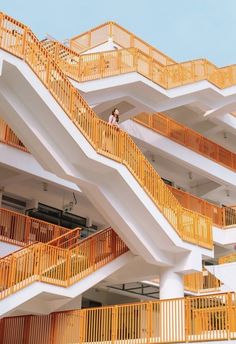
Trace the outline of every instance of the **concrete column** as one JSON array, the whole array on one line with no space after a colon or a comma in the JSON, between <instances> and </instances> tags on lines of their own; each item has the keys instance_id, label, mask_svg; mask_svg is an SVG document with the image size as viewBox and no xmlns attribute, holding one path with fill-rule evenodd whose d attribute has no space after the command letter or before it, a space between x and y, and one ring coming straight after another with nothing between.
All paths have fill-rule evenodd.
<instances>
[{"instance_id":1,"label":"concrete column","mask_svg":"<svg viewBox=\"0 0 236 344\"><path fill-rule=\"evenodd\" d=\"M166 299L179 298L184 297L184 286L183 279L182 275L179 274L168 268L162 268L160 274L160 299Z\"/></svg>"},{"instance_id":2,"label":"concrete column","mask_svg":"<svg viewBox=\"0 0 236 344\"><path fill-rule=\"evenodd\" d=\"M184 294L184 290L183 279L181 275L172 270L174 269L162 268L160 274L160 299L164 300L160 304L160 328L159 330L160 340L164 342L180 342L185 341L185 321L184 300L183 298Z\"/></svg>"}]
</instances>

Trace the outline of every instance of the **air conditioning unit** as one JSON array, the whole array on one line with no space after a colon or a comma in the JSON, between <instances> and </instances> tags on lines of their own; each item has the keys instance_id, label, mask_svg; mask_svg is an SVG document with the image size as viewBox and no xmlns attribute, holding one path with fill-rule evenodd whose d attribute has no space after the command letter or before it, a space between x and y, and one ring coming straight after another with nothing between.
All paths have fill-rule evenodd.
<instances>
[{"instance_id":1,"label":"air conditioning unit","mask_svg":"<svg viewBox=\"0 0 236 344\"><path fill-rule=\"evenodd\" d=\"M2 205L4 205L11 208L19 210L22 210L26 208L26 201L18 199L13 196L5 195L5 193L2 197Z\"/></svg>"}]
</instances>

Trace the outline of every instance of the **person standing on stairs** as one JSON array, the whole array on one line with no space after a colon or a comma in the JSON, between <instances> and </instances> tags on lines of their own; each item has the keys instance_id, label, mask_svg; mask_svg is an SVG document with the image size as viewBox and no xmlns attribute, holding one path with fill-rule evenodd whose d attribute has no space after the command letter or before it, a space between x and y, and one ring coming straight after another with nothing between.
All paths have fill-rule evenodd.
<instances>
[{"instance_id":1,"label":"person standing on stairs","mask_svg":"<svg viewBox=\"0 0 236 344\"><path fill-rule=\"evenodd\" d=\"M119 128L119 110L116 108L114 108L111 115L110 114L108 123L116 127L117 128Z\"/></svg>"}]
</instances>

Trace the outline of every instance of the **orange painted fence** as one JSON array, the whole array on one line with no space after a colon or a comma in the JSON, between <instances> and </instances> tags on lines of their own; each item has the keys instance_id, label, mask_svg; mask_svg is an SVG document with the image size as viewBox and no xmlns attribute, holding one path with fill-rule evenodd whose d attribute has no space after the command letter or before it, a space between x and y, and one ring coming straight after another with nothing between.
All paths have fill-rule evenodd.
<instances>
[{"instance_id":1,"label":"orange painted fence","mask_svg":"<svg viewBox=\"0 0 236 344\"><path fill-rule=\"evenodd\" d=\"M60 248L67 249L72 249L76 247L80 239L80 236L81 228L76 228L72 230L67 232L64 234L48 242L47 244L53 246Z\"/></svg>"},{"instance_id":2,"label":"orange painted fence","mask_svg":"<svg viewBox=\"0 0 236 344\"><path fill-rule=\"evenodd\" d=\"M219 264L224 264L236 262L236 252L233 252L228 254L224 256L223 256L218 259Z\"/></svg>"},{"instance_id":3,"label":"orange painted fence","mask_svg":"<svg viewBox=\"0 0 236 344\"><path fill-rule=\"evenodd\" d=\"M236 154L226 149L220 145L210 140L198 133L182 124L179 123L165 115L161 113L150 114L148 113L142 113L134 118L134 122L135 121L151 129L192 150L226 167L236 171Z\"/></svg>"},{"instance_id":4,"label":"orange painted fence","mask_svg":"<svg viewBox=\"0 0 236 344\"><path fill-rule=\"evenodd\" d=\"M170 186L168 186L171 190L171 191L183 207L202 214L212 219L214 225L221 227L231 226L236 224L236 210L232 207L221 207L206 201L188 193ZM0 119L0 141L7 144L11 145L22 150L27 151L26 147L25 147L10 128L4 121ZM140 122L138 118L138 122L142 124L142 119Z\"/></svg>"},{"instance_id":5,"label":"orange painted fence","mask_svg":"<svg viewBox=\"0 0 236 344\"><path fill-rule=\"evenodd\" d=\"M57 42L52 41L50 45L47 41L44 45L52 55L54 59L66 74L70 77L79 82L88 81L133 72L137 72L147 78L164 88L168 89L201 81L205 79L221 89L232 86L236 84L236 65L219 68L205 59L194 60L181 63L176 63L165 66L145 53L136 48L129 48L81 55Z\"/></svg>"},{"instance_id":6,"label":"orange painted fence","mask_svg":"<svg viewBox=\"0 0 236 344\"><path fill-rule=\"evenodd\" d=\"M0 241L3 241L21 246L24 246L34 242L41 242L46 243L64 234L73 232L72 230L50 223L34 218L6 209L0 207Z\"/></svg>"},{"instance_id":7,"label":"orange painted fence","mask_svg":"<svg viewBox=\"0 0 236 344\"><path fill-rule=\"evenodd\" d=\"M9 126L0 118L0 142L5 143L16 148L20 149L24 151L27 151L27 149L20 140L15 134Z\"/></svg>"},{"instance_id":8,"label":"orange painted fence","mask_svg":"<svg viewBox=\"0 0 236 344\"><path fill-rule=\"evenodd\" d=\"M80 241L75 247L69 250L43 243L36 243L9 255L4 258L0 259L0 300L18 291L36 281L44 282L59 286L67 287L77 282L129 250L124 243L110 227L95 234L92 236Z\"/></svg>"},{"instance_id":9,"label":"orange painted fence","mask_svg":"<svg viewBox=\"0 0 236 344\"><path fill-rule=\"evenodd\" d=\"M204 268L202 272L201 272L185 275L184 276L184 284L185 290L187 290L196 293L204 293L216 291L220 291L221 286L221 282L213 275L206 270Z\"/></svg>"},{"instance_id":10,"label":"orange painted fence","mask_svg":"<svg viewBox=\"0 0 236 344\"><path fill-rule=\"evenodd\" d=\"M182 207L161 179L160 177L138 148L130 137L124 132L120 131L98 118L94 112L81 96L76 88L72 85L63 72L28 27L6 15L1 14L0 23L0 35L2 38L0 42L0 48L5 50L14 55L23 59L31 68L54 97L68 116L87 139L97 152L101 154L125 165L158 207L183 240L209 248L213 247L212 234L212 224L210 219Z\"/></svg>"},{"instance_id":11,"label":"orange painted fence","mask_svg":"<svg viewBox=\"0 0 236 344\"><path fill-rule=\"evenodd\" d=\"M212 219L213 224L224 229L225 228L236 225L236 209L233 207L225 207L227 206L221 207L219 206L197 197L193 195L178 189L171 186L168 186L174 195L182 205L184 207L189 209L200 213Z\"/></svg>"},{"instance_id":12,"label":"orange painted fence","mask_svg":"<svg viewBox=\"0 0 236 344\"><path fill-rule=\"evenodd\" d=\"M235 293L222 294L167 300L162 300L104 307L53 313L49 315L37 316L32 315L6 318L0 321L0 330L1 344L37 344L100 343L121 343L125 344L158 343L166 343L212 341L236 339L236 300Z\"/></svg>"},{"instance_id":13,"label":"orange painted fence","mask_svg":"<svg viewBox=\"0 0 236 344\"><path fill-rule=\"evenodd\" d=\"M135 35L119 25L114 22L108 22L106 23L86 32L76 36L70 39L70 48L79 53L83 52L93 47L95 47L104 43L110 38L112 38L113 42L124 48L128 48L132 47L138 49L163 65L167 65L175 63L175 61L154 47L144 41Z\"/></svg>"},{"instance_id":14,"label":"orange painted fence","mask_svg":"<svg viewBox=\"0 0 236 344\"><path fill-rule=\"evenodd\" d=\"M212 219L214 225L221 227L231 226L236 224L236 210L232 207L221 207L209 202L183 191L170 186L168 186L171 190L171 191L183 207L199 213ZM27 151L26 147L25 147L10 128L4 121L0 119L0 142L6 143L22 150ZM142 124L142 120L137 119L138 122Z\"/></svg>"}]
</instances>

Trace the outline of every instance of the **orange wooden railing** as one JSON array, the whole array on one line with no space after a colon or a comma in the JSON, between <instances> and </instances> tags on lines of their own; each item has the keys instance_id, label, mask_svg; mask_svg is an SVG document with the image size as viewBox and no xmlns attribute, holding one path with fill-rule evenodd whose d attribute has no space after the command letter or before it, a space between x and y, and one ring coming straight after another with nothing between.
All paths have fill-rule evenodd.
<instances>
[{"instance_id":1,"label":"orange wooden railing","mask_svg":"<svg viewBox=\"0 0 236 344\"><path fill-rule=\"evenodd\" d=\"M236 210L232 207L221 207L197 197L188 193L173 187L168 186L171 191L181 204L183 207L199 213L212 219L213 223L217 226L222 227L232 226L236 224ZM0 119L0 141L7 144L11 145L22 150L27 151L26 147L25 147L10 128L4 121ZM139 124L143 124L143 122L138 119Z\"/></svg>"},{"instance_id":2,"label":"orange wooden railing","mask_svg":"<svg viewBox=\"0 0 236 344\"><path fill-rule=\"evenodd\" d=\"M104 43L110 38L112 38L113 42L124 48L128 48L132 47L138 49L163 65L167 65L175 63L175 61L154 47L144 41L135 35L119 25L114 22L107 22L93 29L81 34L74 37L70 39L70 48L79 53L80 53Z\"/></svg>"},{"instance_id":3,"label":"orange wooden railing","mask_svg":"<svg viewBox=\"0 0 236 344\"><path fill-rule=\"evenodd\" d=\"M221 282L204 268L202 268L204 269L200 272L193 273L184 275L183 279L184 283L184 289L185 291L189 291L198 294L205 294L220 291L221 286ZM158 284L160 284L160 280L158 277L151 281Z\"/></svg>"},{"instance_id":4,"label":"orange wooden railing","mask_svg":"<svg viewBox=\"0 0 236 344\"><path fill-rule=\"evenodd\" d=\"M77 246L79 241L81 237L81 228L76 228L58 237L53 239L46 244L53 246L60 248L67 249L72 249Z\"/></svg>"},{"instance_id":5,"label":"orange wooden railing","mask_svg":"<svg viewBox=\"0 0 236 344\"><path fill-rule=\"evenodd\" d=\"M236 84L236 65L219 68L214 65L205 59L194 60L181 63L176 63L165 66L145 53L136 48L130 48L101 52L79 55L74 51L57 42L52 42L46 45L53 57L58 64L68 76L79 82L88 81L133 72L137 72L147 78L164 88L168 89L201 81L206 80L210 82L219 88L223 88L230 87Z\"/></svg>"},{"instance_id":6,"label":"orange wooden railing","mask_svg":"<svg viewBox=\"0 0 236 344\"><path fill-rule=\"evenodd\" d=\"M173 187L168 186L171 191L181 204L183 207L199 213L212 219L214 225L218 226L223 228L228 226L232 226L236 224L236 210L232 207L221 207L197 197L188 193ZM27 151L26 147L22 145L21 141L17 137L7 124L2 120L0 118L0 141L13 146L22 150ZM6 133L11 133L10 135L6 136ZM142 124L142 120L138 123ZM6 139L4 138L9 137Z\"/></svg>"},{"instance_id":7,"label":"orange wooden railing","mask_svg":"<svg viewBox=\"0 0 236 344\"><path fill-rule=\"evenodd\" d=\"M226 167L236 171L236 154L232 152L218 144L208 139L202 135L189 128L184 125L179 123L171 118L161 113L150 114L148 113L142 113L134 118L134 122L135 121L151 129L192 150Z\"/></svg>"},{"instance_id":8,"label":"orange wooden railing","mask_svg":"<svg viewBox=\"0 0 236 344\"><path fill-rule=\"evenodd\" d=\"M64 234L73 232L72 230L50 223L34 218L2 208L0 208L0 241L3 241L21 246L24 246L34 242L41 242L45 243L50 241Z\"/></svg>"},{"instance_id":9,"label":"orange wooden railing","mask_svg":"<svg viewBox=\"0 0 236 344\"><path fill-rule=\"evenodd\" d=\"M168 186L174 195L182 205L184 207L191 210L195 211L211 218L213 222L213 224L220 227L224 227L227 226L224 215L225 208L223 208L214 204L197 197L189 193L176 188L171 186ZM236 225L236 220L235 223Z\"/></svg>"},{"instance_id":10,"label":"orange wooden railing","mask_svg":"<svg viewBox=\"0 0 236 344\"><path fill-rule=\"evenodd\" d=\"M210 219L198 214L183 208L160 178L157 173L128 135L98 118L94 112L80 95L78 91L70 82L56 63L50 56L42 45L28 27L13 19L6 15L1 14L0 23L1 48L25 60L61 106L68 116L87 139L97 152L124 164L152 199L170 223L176 230L182 239L208 248L212 248L212 228Z\"/></svg>"},{"instance_id":11,"label":"orange wooden railing","mask_svg":"<svg viewBox=\"0 0 236 344\"><path fill-rule=\"evenodd\" d=\"M33 343L56 344L81 343L121 343L125 344L156 343L175 343L215 341L236 339L236 297L234 292L214 295L182 298L181 299L161 300L103 307L60 312L40 316L32 315L6 318L0 321L0 330L1 344L16 343L20 344Z\"/></svg>"},{"instance_id":12,"label":"orange wooden railing","mask_svg":"<svg viewBox=\"0 0 236 344\"><path fill-rule=\"evenodd\" d=\"M33 282L38 281L44 282L59 286L67 287L77 282L91 273L128 251L127 247L124 243L110 227L78 242L74 248L66 249L42 243L37 243L20 250L0 259L0 300L27 286Z\"/></svg>"},{"instance_id":13,"label":"orange wooden railing","mask_svg":"<svg viewBox=\"0 0 236 344\"><path fill-rule=\"evenodd\" d=\"M236 252L233 252L228 254L224 256L223 256L218 259L219 264L223 264L236 262Z\"/></svg>"},{"instance_id":14,"label":"orange wooden railing","mask_svg":"<svg viewBox=\"0 0 236 344\"><path fill-rule=\"evenodd\" d=\"M20 140L6 123L0 118L0 142L4 143L22 150L28 152L27 148L26 148Z\"/></svg>"},{"instance_id":15,"label":"orange wooden railing","mask_svg":"<svg viewBox=\"0 0 236 344\"><path fill-rule=\"evenodd\" d=\"M184 284L185 290L187 290L196 293L204 293L216 291L220 291L221 283L215 276L210 273L205 269L202 270L204 271L195 273L184 275Z\"/></svg>"}]
</instances>

